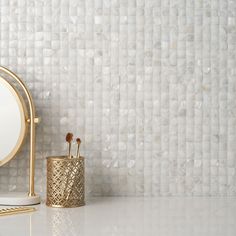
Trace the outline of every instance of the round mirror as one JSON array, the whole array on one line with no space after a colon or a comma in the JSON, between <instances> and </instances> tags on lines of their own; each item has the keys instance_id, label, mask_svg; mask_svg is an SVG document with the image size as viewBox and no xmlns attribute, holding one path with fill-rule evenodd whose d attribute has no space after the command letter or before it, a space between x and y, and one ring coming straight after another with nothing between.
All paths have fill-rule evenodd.
<instances>
[{"instance_id":1,"label":"round mirror","mask_svg":"<svg viewBox=\"0 0 236 236\"><path fill-rule=\"evenodd\" d=\"M24 102L22 98L14 88L4 79L0 77L0 167L6 163L14 157L21 146L23 142L26 132L26 122L27 116Z\"/></svg>"}]
</instances>

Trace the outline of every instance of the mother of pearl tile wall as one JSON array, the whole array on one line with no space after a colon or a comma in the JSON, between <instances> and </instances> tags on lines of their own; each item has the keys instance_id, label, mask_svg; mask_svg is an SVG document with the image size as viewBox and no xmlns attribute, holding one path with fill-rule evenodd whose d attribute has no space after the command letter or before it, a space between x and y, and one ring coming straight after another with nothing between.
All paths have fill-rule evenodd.
<instances>
[{"instance_id":1,"label":"mother of pearl tile wall","mask_svg":"<svg viewBox=\"0 0 236 236\"><path fill-rule=\"evenodd\" d=\"M37 131L36 191L45 193L46 166L45 157L49 155L65 154L67 148L63 139L67 131L72 131L82 139L82 153L86 158L86 187L88 195L162 195L199 196L236 195L236 27L236 0L47 0L0 0L0 64L13 70L23 78L32 92L37 108L37 112L43 119ZM25 146L16 159L0 169L0 191L23 191L27 188L28 146Z\"/></svg>"}]
</instances>

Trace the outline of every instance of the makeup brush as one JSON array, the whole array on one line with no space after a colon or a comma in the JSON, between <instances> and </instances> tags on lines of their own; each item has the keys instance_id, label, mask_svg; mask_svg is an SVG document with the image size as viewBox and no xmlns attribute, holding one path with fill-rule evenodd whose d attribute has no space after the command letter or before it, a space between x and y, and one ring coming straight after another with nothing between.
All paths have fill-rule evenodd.
<instances>
[{"instance_id":1,"label":"makeup brush","mask_svg":"<svg viewBox=\"0 0 236 236\"><path fill-rule=\"evenodd\" d=\"M68 158L72 159L70 158L72 158L71 153L71 146L73 138L73 134L71 133L67 133L66 138L66 142L68 142L69 146L69 153Z\"/></svg>"},{"instance_id":2,"label":"makeup brush","mask_svg":"<svg viewBox=\"0 0 236 236\"><path fill-rule=\"evenodd\" d=\"M80 156L79 147L80 149L81 139L79 138L76 139L77 145L77 149L76 158L79 158Z\"/></svg>"},{"instance_id":3,"label":"makeup brush","mask_svg":"<svg viewBox=\"0 0 236 236\"><path fill-rule=\"evenodd\" d=\"M72 192L72 191L74 188L76 177L75 177L78 173L78 172L80 169L78 165L75 166L76 170L75 171L71 173L71 175L70 179L72 179L72 185L70 187L69 191L65 191L66 196L66 200L68 200ZM81 142L81 139L79 138L76 139L77 147L76 158L80 158L80 154L79 150Z\"/></svg>"},{"instance_id":4,"label":"makeup brush","mask_svg":"<svg viewBox=\"0 0 236 236\"><path fill-rule=\"evenodd\" d=\"M70 189L69 190L69 191L66 197L66 199L67 201L72 193L73 188L74 190L74 186L76 182L76 177L74 177L72 181L73 181L73 182ZM76 158L80 159L78 158L80 158L80 154L79 150L81 142L81 139L79 138L76 139L77 147ZM77 164L76 167L75 174L73 173L71 174L77 176L80 169L80 168ZM78 161L80 161L79 159Z\"/></svg>"}]
</instances>

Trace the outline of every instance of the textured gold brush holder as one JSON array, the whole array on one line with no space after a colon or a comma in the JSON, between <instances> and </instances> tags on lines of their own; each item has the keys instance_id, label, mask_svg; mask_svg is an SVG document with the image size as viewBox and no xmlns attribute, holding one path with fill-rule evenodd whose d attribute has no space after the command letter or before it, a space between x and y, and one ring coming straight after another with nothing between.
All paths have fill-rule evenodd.
<instances>
[{"instance_id":1,"label":"textured gold brush holder","mask_svg":"<svg viewBox=\"0 0 236 236\"><path fill-rule=\"evenodd\" d=\"M84 173L84 157L76 158L72 158L70 159L66 156L54 156L50 157L47 157L47 196L46 205L51 207L68 208L73 207L77 207L85 205L85 191L84 184L85 180Z\"/></svg>"}]
</instances>

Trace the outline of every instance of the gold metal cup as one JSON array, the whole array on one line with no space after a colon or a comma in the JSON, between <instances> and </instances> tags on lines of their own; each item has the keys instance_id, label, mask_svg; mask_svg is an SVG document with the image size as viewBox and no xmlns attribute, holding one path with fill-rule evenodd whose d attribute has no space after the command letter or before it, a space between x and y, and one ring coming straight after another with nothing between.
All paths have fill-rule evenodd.
<instances>
[{"instance_id":1,"label":"gold metal cup","mask_svg":"<svg viewBox=\"0 0 236 236\"><path fill-rule=\"evenodd\" d=\"M47 196L46 205L51 207L68 208L73 207L77 207L85 205L85 191L84 184L85 180L84 173L84 157L70 159L66 156L52 156L47 158Z\"/></svg>"}]
</instances>

